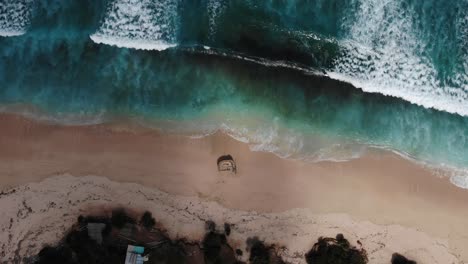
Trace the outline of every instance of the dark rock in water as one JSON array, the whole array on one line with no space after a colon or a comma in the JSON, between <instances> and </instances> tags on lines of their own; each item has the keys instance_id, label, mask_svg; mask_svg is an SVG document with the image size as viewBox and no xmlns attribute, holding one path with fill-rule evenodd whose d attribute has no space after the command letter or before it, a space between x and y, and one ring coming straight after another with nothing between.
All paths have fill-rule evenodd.
<instances>
[{"instance_id":1,"label":"dark rock in water","mask_svg":"<svg viewBox=\"0 0 468 264\"><path fill-rule=\"evenodd\" d=\"M342 234L338 234L336 238L332 238L320 237L313 247L305 256L306 260L308 264L364 264L368 262L366 250L360 249L351 246L348 240L346 240Z\"/></svg>"},{"instance_id":2,"label":"dark rock in water","mask_svg":"<svg viewBox=\"0 0 468 264\"><path fill-rule=\"evenodd\" d=\"M398 253L395 253L392 255L391 264L417 264L417 262L408 259L402 255Z\"/></svg>"}]
</instances>

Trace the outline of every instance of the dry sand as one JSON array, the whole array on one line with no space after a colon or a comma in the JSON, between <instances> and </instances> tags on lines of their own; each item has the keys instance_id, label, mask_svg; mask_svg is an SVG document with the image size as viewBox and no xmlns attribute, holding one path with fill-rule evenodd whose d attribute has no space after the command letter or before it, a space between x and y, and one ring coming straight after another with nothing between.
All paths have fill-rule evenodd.
<instances>
[{"instance_id":1,"label":"dry sand","mask_svg":"<svg viewBox=\"0 0 468 264\"><path fill-rule=\"evenodd\" d=\"M41 123L13 115L0 115L0 183L4 188L23 185L14 193L0 197L0 207L8 213L0 215L0 225L12 238L2 234L0 244L6 244L5 256L11 257L17 252L33 252L26 247L30 233L53 237L43 241L52 242L72 220L62 223L62 229L43 229L51 219L70 220L60 215L68 214L71 220L85 206L103 203L120 203L150 209L160 218L182 221L177 214L158 214L158 205L179 208L172 201L181 200L199 203L192 209L195 215L221 220L226 219L238 223L240 216L251 217L249 232L263 234L265 238L279 241L290 247L289 256L300 253L312 245L319 235L332 235L342 232L353 240L361 240L370 253L370 263L388 263L392 252L397 251L422 263L468 263L468 191L453 186L447 179L434 176L432 171L387 152L374 152L353 161L309 163L282 159L270 153L252 152L247 145L220 133L199 139L173 135L165 135L136 126L113 124L90 126L63 126ZM219 175L215 160L222 154L233 154L238 166L237 176ZM35 184L53 175L62 175L68 173L75 176L97 175L106 177L114 182L99 178L77 178L61 176ZM148 202L139 190L144 190L166 198ZM52 210L44 209L51 200L61 204L62 208ZM67 200L72 195L77 197L74 205L69 206ZM27 214L24 218L16 214L24 207L20 215ZM120 184L115 182L127 182L136 184ZM155 188L171 194L161 193ZM9 229L11 217L14 221Z\"/></svg>"}]
</instances>

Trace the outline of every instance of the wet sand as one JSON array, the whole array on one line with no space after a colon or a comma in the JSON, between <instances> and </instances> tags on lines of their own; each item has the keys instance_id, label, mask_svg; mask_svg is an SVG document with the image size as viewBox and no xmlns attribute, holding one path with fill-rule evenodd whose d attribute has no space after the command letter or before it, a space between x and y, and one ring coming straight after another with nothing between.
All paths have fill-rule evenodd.
<instances>
[{"instance_id":1,"label":"wet sand","mask_svg":"<svg viewBox=\"0 0 468 264\"><path fill-rule=\"evenodd\" d=\"M389 234L380 252L389 259L393 249L391 244L408 244L414 237L411 232L422 232L440 246L437 252L430 248L400 252L419 261L427 260L423 255L429 255L439 263L452 263L440 252L444 250L458 258L461 263L468 263L468 191L452 185L447 178L434 177L434 172L389 152L375 151L361 158L347 162L327 162L311 163L282 159L270 153L251 152L247 144L239 142L221 133L197 139L174 135L166 135L128 123L121 123L87 126L64 126L44 123L9 114L1 114L0 119L0 183L3 189L41 181L53 175L62 175L68 173L75 176L96 175L118 182L136 183L148 188L156 188L173 195L196 196L204 201L213 201L227 209L281 214L300 207L314 215L344 214L350 216L345 223L370 223L386 228L397 226L411 230L403 241L401 237L394 242ZM237 175L222 175L217 171L216 160L222 154L232 154L238 167ZM383 258L370 263L381 263ZM340 232L340 226L336 226L336 233ZM0 222L11 217L3 216ZM365 227L356 224L357 229Z\"/></svg>"}]
</instances>

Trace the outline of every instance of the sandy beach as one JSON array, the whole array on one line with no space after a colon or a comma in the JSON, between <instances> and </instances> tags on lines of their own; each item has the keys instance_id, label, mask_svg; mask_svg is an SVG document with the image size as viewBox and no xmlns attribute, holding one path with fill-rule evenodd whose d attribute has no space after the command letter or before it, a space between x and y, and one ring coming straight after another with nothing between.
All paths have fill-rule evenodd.
<instances>
[{"instance_id":1,"label":"sandy beach","mask_svg":"<svg viewBox=\"0 0 468 264\"><path fill-rule=\"evenodd\" d=\"M171 221L180 228L188 228L196 235L200 233L197 228L205 217L239 224L239 243L252 231L268 240L280 241L292 251L285 253L290 261L294 261L294 253L303 254L319 236L343 233L353 241L360 240L368 251L370 263L389 263L392 252L398 252L421 263L468 263L468 191L452 185L447 178L436 177L434 172L390 152L373 151L358 159L346 162L327 162L311 163L282 159L270 153L252 152L247 144L239 142L221 133L197 139L175 135L166 135L129 123L120 123L85 126L64 126L39 122L15 115L1 113L0 147L0 186L10 193L0 196L0 206L8 213L0 215L0 226L3 231L0 241L5 261L11 261L17 253L31 254L40 247L39 242L32 247L24 240L32 234L45 237L37 240L51 243L65 231L67 222L91 206L133 203L132 206L154 211L154 215L169 225ZM224 175L217 172L216 159L223 154L233 155L239 169L236 175ZM184 208L188 202L198 203L190 209L200 219L185 225L177 223L190 222L177 213L168 214L171 208ZM20 217L11 224L10 219L16 217L24 204L30 209L24 218ZM51 218L62 222L60 228L50 228ZM180 230L174 227L168 230L176 236ZM251 217L251 221L243 223L241 216ZM46 206L52 201L57 204L52 209ZM73 206L68 206L68 200L74 200ZM152 194L146 197L139 190Z\"/></svg>"}]
</instances>

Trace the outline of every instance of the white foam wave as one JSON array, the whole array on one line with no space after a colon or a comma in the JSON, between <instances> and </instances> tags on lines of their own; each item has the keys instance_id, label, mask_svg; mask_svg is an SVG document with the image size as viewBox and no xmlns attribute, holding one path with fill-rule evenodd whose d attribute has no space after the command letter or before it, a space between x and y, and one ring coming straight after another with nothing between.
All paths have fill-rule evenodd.
<instances>
[{"instance_id":1,"label":"white foam wave","mask_svg":"<svg viewBox=\"0 0 468 264\"><path fill-rule=\"evenodd\" d=\"M178 7L178 0L161 0L157 1L147 0L116 0L109 6L104 19L98 31L89 37L97 43L112 45L129 48L151 50L162 50L176 46L176 35L178 28L179 21L177 9Z\"/></svg>"},{"instance_id":2,"label":"white foam wave","mask_svg":"<svg viewBox=\"0 0 468 264\"><path fill-rule=\"evenodd\" d=\"M366 146L361 144L342 141L338 139L329 139L320 135L304 133L296 129L287 128L278 118L273 118L273 122L256 118L256 122L249 122L245 123L232 120L228 123L222 122L215 131L220 131L239 141L249 145L250 150L255 151L272 153L281 158L289 159L302 160L309 162L331 161L338 162L347 161L361 157L365 152ZM213 134L209 133L205 135Z\"/></svg>"},{"instance_id":3,"label":"white foam wave","mask_svg":"<svg viewBox=\"0 0 468 264\"><path fill-rule=\"evenodd\" d=\"M460 85L464 84L464 88L465 92L468 92L468 13L466 9L460 8L456 26L457 33L455 34L458 36L458 40L461 44L463 48L462 49L461 60L462 58L462 64L458 67L461 68L457 71L460 73L455 78Z\"/></svg>"},{"instance_id":4,"label":"white foam wave","mask_svg":"<svg viewBox=\"0 0 468 264\"><path fill-rule=\"evenodd\" d=\"M23 35L26 31L26 29L29 24L31 12L31 5L33 2L33 0L8 0L4 1L0 1L0 36L7 37Z\"/></svg>"},{"instance_id":5,"label":"white foam wave","mask_svg":"<svg viewBox=\"0 0 468 264\"><path fill-rule=\"evenodd\" d=\"M107 36L96 34L89 36L94 42L100 44L104 44L114 46L121 48L130 48L144 50L157 50L161 51L176 46L176 44L172 44L161 40L158 41L138 39L134 39L122 37Z\"/></svg>"},{"instance_id":6,"label":"white foam wave","mask_svg":"<svg viewBox=\"0 0 468 264\"><path fill-rule=\"evenodd\" d=\"M465 175L455 175L450 177L450 182L456 186L464 189L468 189L468 173L467 171Z\"/></svg>"},{"instance_id":7,"label":"white foam wave","mask_svg":"<svg viewBox=\"0 0 468 264\"><path fill-rule=\"evenodd\" d=\"M347 82L364 91L370 93L379 93L388 96L397 97L417 105L427 108L432 108L434 109L464 116L468 116L468 101L467 92L456 88L451 94L443 94L436 91L425 91L422 89L406 89L406 86L398 86L390 82L389 84L384 84L378 79L382 77L375 77L375 79L371 80L362 79L358 77L353 77L342 73L334 72L327 72L328 76L334 79ZM454 94L458 94L461 96L454 96ZM413 85L412 88L416 88Z\"/></svg>"},{"instance_id":8,"label":"white foam wave","mask_svg":"<svg viewBox=\"0 0 468 264\"><path fill-rule=\"evenodd\" d=\"M354 17L344 19L343 26L348 32L345 40L341 43L344 50L343 55L337 59L335 68L328 74L333 78L349 82L367 92L381 93L385 95L398 97L419 105L426 107L458 114L468 116L468 82L466 61L464 65L465 69L457 72L450 80L443 83L437 78L438 73L430 58L426 56L427 50L426 44L421 41L422 36L414 24L414 15L409 9L402 6L402 1L396 0L354 0L353 3L360 7Z\"/></svg>"},{"instance_id":9,"label":"white foam wave","mask_svg":"<svg viewBox=\"0 0 468 264\"><path fill-rule=\"evenodd\" d=\"M251 150L254 151L271 152L282 158L290 158L297 157L301 152L304 146L303 137L299 134L292 131L281 126L278 119L275 117L272 123L268 123L263 120L257 120L261 122L252 122L253 124L233 121L229 123L221 123L218 130L219 130L237 140L248 144Z\"/></svg>"},{"instance_id":10,"label":"white foam wave","mask_svg":"<svg viewBox=\"0 0 468 264\"><path fill-rule=\"evenodd\" d=\"M208 0L207 3L207 10L209 23L209 27L210 37L213 37L214 34L216 34L217 27L217 23L218 19L222 13L223 13L226 6L225 5L224 0Z\"/></svg>"},{"instance_id":11,"label":"white foam wave","mask_svg":"<svg viewBox=\"0 0 468 264\"><path fill-rule=\"evenodd\" d=\"M24 30L12 30L4 29L0 29L0 36L7 37L19 36L24 34L27 32Z\"/></svg>"},{"instance_id":12,"label":"white foam wave","mask_svg":"<svg viewBox=\"0 0 468 264\"><path fill-rule=\"evenodd\" d=\"M451 183L458 187L468 189L468 170L441 163L434 163L416 158L407 153L390 148L386 146L370 145L367 143L353 142L348 140L335 138L325 138L321 135L310 134L306 134L287 128L280 124L278 119L274 119L273 123L252 127L250 125L240 126L234 123L222 123L219 128L203 135L208 136L217 131L221 131L226 134L239 141L248 144L251 150L272 153L281 158L300 160L308 162L321 162L325 161L338 162L344 162L359 158L373 151L386 151L391 152L409 161L429 169L435 176L449 179ZM196 137L203 137L200 134Z\"/></svg>"}]
</instances>

